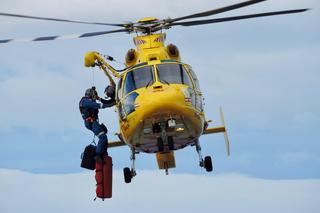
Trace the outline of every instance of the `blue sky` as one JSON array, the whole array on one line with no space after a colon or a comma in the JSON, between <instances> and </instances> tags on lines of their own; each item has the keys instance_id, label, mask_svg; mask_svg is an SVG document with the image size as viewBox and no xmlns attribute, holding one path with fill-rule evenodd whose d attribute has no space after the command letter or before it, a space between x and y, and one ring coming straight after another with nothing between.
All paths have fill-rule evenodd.
<instances>
[{"instance_id":1,"label":"blue sky","mask_svg":"<svg viewBox=\"0 0 320 213\"><path fill-rule=\"evenodd\" d=\"M199 78L206 102L205 109L207 117L215 121L219 126L219 106L224 109L231 145L231 157L226 157L223 135L202 136L201 141L204 155L214 156L215 172L208 175L198 167L197 156L193 146L176 152L177 168L171 171L174 177L183 177L187 175L210 178L227 174L239 174L249 178L249 180L266 179L270 181L320 179L320 148L318 130L320 122L319 79L320 55L319 2L315 0L290 0L280 1L271 0L250 7L227 13L218 17L251 13L300 8L313 8L306 13L256 19L187 28L179 27L167 31L167 43L175 43L179 48L184 62L192 65ZM3 174L40 178L42 174L60 175L73 173L78 174L84 172L80 167L80 154L84 148L92 139L91 133L84 128L78 109L78 102L84 92L92 83L92 70L83 67L83 59L85 52L94 50L111 55L120 61L124 61L124 55L128 49L133 48L132 35L122 34L115 34L95 38L33 43L13 43L0 46L0 96L1 100L0 121L0 168L5 169ZM200 1L162 1L156 7L147 0L127 1L122 2L97 0L94 4L79 0L65 2L61 0L52 1L30 0L32 1L2 0L0 11L87 21L116 22L134 21L142 17L153 16L161 18L181 16L237 2L221 0L212 2L208 0ZM0 38L27 38L36 36L59 35L98 31L112 29L99 26L48 22L0 17ZM130 165L128 147L110 150L116 171ZM109 126L109 140L116 140L114 133L118 131L117 114L112 108L101 112L101 119ZM140 154L137 160L137 169L158 172L154 155ZM106 78L95 69L95 84L101 91L105 86Z\"/></svg>"},{"instance_id":2,"label":"blue sky","mask_svg":"<svg viewBox=\"0 0 320 213\"><path fill-rule=\"evenodd\" d=\"M301 8L313 8L306 13L187 28L177 27L167 32L167 42L176 44L180 49L184 61L192 65L198 75L206 101L206 116L219 124L218 107L223 106L229 131L232 149L232 154L230 158L225 157L223 135L204 136L201 140L204 154L210 154L215 158L216 173L238 172L257 177L277 179L286 178L319 178L320 159L317 132L319 121L319 102L316 97L320 90L318 68L320 64L320 47L319 30L315 27L320 15L316 1L295 1L278 4L274 0L229 13L225 13L231 15L275 10ZM35 172L61 173L82 171L79 167L79 156L84 146L92 140L92 136L82 125L82 121L77 108L78 101L84 90L92 84L92 70L83 67L83 56L86 51L96 50L102 53L109 54L122 61L126 50L133 47L131 34L116 34L94 38L35 43L14 43L0 46L1 62L0 93L2 101L0 133L1 143L0 167L18 169ZM35 15L94 21L120 22L141 17L152 15L162 18L170 15L174 17L224 5L231 2L220 1L215 4L205 1L195 8L187 4L182 8L178 1L170 5L167 1L156 10L150 6L147 11L137 7L137 12L130 10L122 15L113 16L122 5L116 4L105 9L88 11L83 15L85 4L78 1L79 11L72 9L68 2L59 12L54 9L58 3L50 2L46 5L38 1L32 1L29 6L19 7L21 2L4 1L3 8L4 12L14 12ZM68 34L104 30L104 27L27 20L1 17L2 38L20 38L61 34ZM173 172L203 173L197 166L197 158L195 150L189 147L176 153L178 166ZM112 108L102 112L101 117L110 128L109 139L116 139L112 134L118 131L117 115ZM121 168L129 164L129 151L126 147L110 151L117 162L116 167ZM147 169L157 169L153 156L143 154L138 157L138 168ZM106 78L95 69L95 83L101 91L104 87ZM39 4L39 8L31 6Z\"/></svg>"}]
</instances>

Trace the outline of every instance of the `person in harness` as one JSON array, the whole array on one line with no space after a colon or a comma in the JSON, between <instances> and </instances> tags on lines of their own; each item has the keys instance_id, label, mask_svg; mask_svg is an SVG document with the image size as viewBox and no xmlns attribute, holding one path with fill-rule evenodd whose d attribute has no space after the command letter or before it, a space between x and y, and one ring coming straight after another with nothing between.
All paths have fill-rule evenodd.
<instances>
[{"instance_id":1,"label":"person in harness","mask_svg":"<svg viewBox=\"0 0 320 213\"><path fill-rule=\"evenodd\" d=\"M105 108L114 106L116 104L115 97L115 85L110 85L105 90L105 94L109 99L103 99L99 97L96 91L95 87L90 88L85 91L85 96L80 99L79 106L80 112L84 120L84 124L86 128L93 132L99 139L96 149L96 153L95 160L100 163L103 163L103 156L108 155L107 150L108 146L107 129L104 124L99 124L99 119L98 117L99 109L103 109ZM100 103L96 102L99 101Z\"/></svg>"}]
</instances>

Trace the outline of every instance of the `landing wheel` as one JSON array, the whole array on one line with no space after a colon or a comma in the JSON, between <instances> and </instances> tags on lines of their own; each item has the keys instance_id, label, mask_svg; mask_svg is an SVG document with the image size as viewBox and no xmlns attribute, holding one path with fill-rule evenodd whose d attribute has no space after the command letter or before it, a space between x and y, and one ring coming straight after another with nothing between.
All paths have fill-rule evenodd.
<instances>
[{"instance_id":1,"label":"landing wheel","mask_svg":"<svg viewBox=\"0 0 320 213\"><path fill-rule=\"evenodd\" d=\"M204 160L204 168L205 168L207 172L209 172L213 171L213 167L211 157L210 156L206 156Z\"/></svg>"},{"instance_id":2,"label":"landing wheel","mask_svg":"<svg viewBox=\"0 0 320 213\"><path fill-rule=\"evenodd\" d=\"M132 179L132 174L130 168L126 167L123 169L125 183L130 183Z\"/></svg>"}]
</instances>

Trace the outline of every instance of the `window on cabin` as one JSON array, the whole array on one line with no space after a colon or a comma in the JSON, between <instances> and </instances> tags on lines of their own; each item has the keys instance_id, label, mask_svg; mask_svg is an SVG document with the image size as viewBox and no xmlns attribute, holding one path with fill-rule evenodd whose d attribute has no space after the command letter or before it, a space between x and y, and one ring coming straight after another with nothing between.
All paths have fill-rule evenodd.
<instances>
[{"instance_id":1,"label":"window on cabin","mask_svg":"<svg viewBox=\"0 0 320 213\"><path fill-rule=\"evenodd\" d=\"M132 93L126 97L126 98L124 102L124 110L126 113L128 115L133 112L135 111L135 105L134 103L137 97L138 97L138 93L134 92Z\"/></svg>"},{"instance_id":2,"label":"window on cabin","mask_svg":"<svg viewBox=\"0 0 320 213\"><path fill-rule=\"evenodd\" d=\"M200 87L199 82L196 75L191 66L188 66L190 72L193 79L195 85L195 89L199 91L200 91Z\"/></svg>"},{"instance_id":3,"label":"window on cabin","mask_svg":"<svg viewBox=\"0 0 320 213\"><path fill-rule=\"evenodd\" d=\"M188 74L182 64L159 64L158 66L157 64L157 69L159 81L166 84L184 84L189 86L192 87L192 84Z\"/></svg>"},{"instance_id":4,"label":"window on cabin","mask_svg":"<svg viewBox=\"0 0 320 213\"><path fill-rule=\"evenodd\" d=\"M124 93L125 95L135 90L140 88L145 87L154 83L153 66L147 66L143 67L137 68L131 71L126 74L126 78L124 84Z\"/></svg>"},{"instance_id":5,"label":"window on cabin","mask_svg":"<svg viewBox=\"0 0 320 213\"><path fill-rule=\"evenodd\" d=\"M122 103L121 101L119 104L119 115L122 121L124 119L125 115Z\"/></svg>"}]
</instances>

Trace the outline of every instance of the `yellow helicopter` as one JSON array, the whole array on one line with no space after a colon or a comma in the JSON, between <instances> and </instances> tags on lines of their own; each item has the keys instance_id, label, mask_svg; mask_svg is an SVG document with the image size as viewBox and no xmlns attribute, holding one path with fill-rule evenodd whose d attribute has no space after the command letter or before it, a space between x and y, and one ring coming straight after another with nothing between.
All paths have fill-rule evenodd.
<instances>
[{"instance_id":1,"label":"yellow helicopter","mask_svg":"<svg viewBox=\"0 0 320 213\"><path fill-rule=\"evenodd\" d=\"M220 110L222 125L208 128L210 120L206 119L203 106L203 97L196 74L191 66L182 62L178 48L174 44L165 45L166 35L163 31L175 26L192 26L269 16L303 12L309 9L298 9L254 14L221 18L184 21L182 20L198 18L214 15L255 4L266 0L251 0L220 8L181 17L164 19L160 20L152 17L144 18L135 23L115 24L110 23L88 22L14 14L0 13L0 15L15 17L75 23L103 25L121 27L115 30L96 32L70 36L50 36L34 38L27 41L42 41L72 38L81 38L121 32L132 33L137 33L133 40L137 49L130 49L126 55L126 67L122 70L117 70L107 62L115 60L111 57L95 52L88 52L85 56L85 67L91 67L98 66L106 75L111 83L115 84L113 78L117 80L117 106L120 130L119 135L120 141L109 142L109 148L127 145L131 148L131 168L127 167L123 169L125 182L129 183L136 174L135 165L136 154L141 152L156 154L159 169L164 169L168 175L168 169L176 167L174 152L190 145L195 147L199 157L199 165L209 172L213 170L211 156L202 157L199 139L204 134L224 133L227 155L230 155L230 147L222 110ZM0 43L7 43L21 40L8 39L0 41Z\"/></svg>"}]
</instances>

